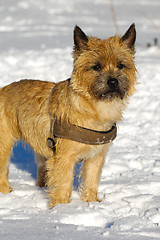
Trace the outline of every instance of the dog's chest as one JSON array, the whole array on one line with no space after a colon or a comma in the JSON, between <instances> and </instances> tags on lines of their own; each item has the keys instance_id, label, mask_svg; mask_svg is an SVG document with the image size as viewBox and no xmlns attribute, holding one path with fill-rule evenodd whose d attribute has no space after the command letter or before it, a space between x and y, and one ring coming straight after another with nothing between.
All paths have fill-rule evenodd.
<instances>
[{"instance_id":1,"label":"dog's chest","mask_svg":"<svg viewBox=\"0 0 160 240\"><path fill-rule=\"evenodd\" d=\"M99 146L95 145L97 146L91 145L87 145L83 148L82 148L79 154L78 159L83 160L92 159L96 157L103 152L105 152L103 151L107 148L106 145L97 145Z\"/></svg>"}]
</instances>

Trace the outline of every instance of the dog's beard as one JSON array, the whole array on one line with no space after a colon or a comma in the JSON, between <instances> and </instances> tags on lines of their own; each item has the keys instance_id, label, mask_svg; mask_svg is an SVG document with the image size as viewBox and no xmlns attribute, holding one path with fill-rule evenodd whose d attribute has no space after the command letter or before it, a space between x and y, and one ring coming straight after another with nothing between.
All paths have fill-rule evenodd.
<instances>
[{"instance_id":1,"label":"dog's beard","mask_svg":"<svg viewBox=\"0 0 160 240\"><path fill-rule=\"evenodd\" d=\"M119 98L123 100L124 97L127 96L129 88L129 81L127 77L123 75L114 76L102 75L100 76L98 76L93 86L92 87L92 92L95 98L99 100L111 100L117 98ZM108 84L109 79L116 79L118 83L119 84L115 87L110 87Z\"/></svg>"}]
</instances>

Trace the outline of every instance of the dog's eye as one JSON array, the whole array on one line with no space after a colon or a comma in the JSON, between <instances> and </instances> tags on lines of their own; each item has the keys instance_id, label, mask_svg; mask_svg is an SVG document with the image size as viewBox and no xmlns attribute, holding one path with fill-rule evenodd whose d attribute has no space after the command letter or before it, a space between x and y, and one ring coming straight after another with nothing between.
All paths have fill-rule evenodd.
<instances>
[{"instance_id":1,"label":"dog's eye","mask_svg":"<svg viewBox=\"0 0 160 240\"><path fill-rule=\"evenodd\" d=\"M119 63L117 67L120 69L122 69L126 66L124 64L120 63L120 65Z\"/></svg>"},{"instance_id":2,"label":"dog's eye","mask_svg":"<svg viewBox=\"0 0 160 240\"><path fill-rule=\"evenodd\" d=\"M100 71L102 68L100 64L97 64L93 66L92 69L96 71Z\"/></svg>"}]
</instances>

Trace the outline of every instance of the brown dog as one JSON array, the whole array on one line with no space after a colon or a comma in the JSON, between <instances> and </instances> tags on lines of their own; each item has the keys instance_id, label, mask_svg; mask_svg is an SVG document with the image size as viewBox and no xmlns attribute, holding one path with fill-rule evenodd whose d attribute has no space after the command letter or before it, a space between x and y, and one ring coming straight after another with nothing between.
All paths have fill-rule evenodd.
<instances>
[{"instance_id":1,"label":"brown dog","mask_svg":"<svg viewBox=\"0 0 160 240\"><path fill-rule=\"evenodd\" d=\"M97 134L101 133L105 140L104 132L98 131L107 131L112 132L114 123L122 120L122 113L126 106L128 98L135 91L136 77L136 69L134 63L134 46L136 35L135 27L133 23L122 37L116 36L104 40L94 37L88 37L80 28L76 26L74 32L74 42L75 44L73 53L74 61L74 68L71 78L57 84L49 82L32 80L23 80L11 84L1 89L0 90L0 192L5 193L11 192L11 188L8 181L8 170L10 153L15 141L22 139L31 145L36 152L38 167L38 176L37 185L42 186L47 185L49 189L50 207L53 207L59 203L69 203L71 194L74 170L74 164L81 160L84 160L83 169L83 184L82 201L97 201L97 194L101 172L106 154L110 143L93 140L92 133ZM89 138L94 141L85 141L81 139L82 135ZM47 142L47 138L50 142L53 149L49 148ZM77 139L73 138L75 134ZM78 135L76 131L80 131Z\"/></svg>"}]
</instances>

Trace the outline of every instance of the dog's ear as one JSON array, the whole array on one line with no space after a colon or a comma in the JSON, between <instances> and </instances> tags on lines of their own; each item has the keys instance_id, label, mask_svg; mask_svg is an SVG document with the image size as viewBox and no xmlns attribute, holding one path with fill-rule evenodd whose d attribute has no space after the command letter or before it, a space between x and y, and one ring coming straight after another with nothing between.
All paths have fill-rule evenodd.
<instances>
[{"instance_id":1,"label":"dog's ear","mask_svg":"<svg viewBox=\"0 0 160 240\"><path fill-rule=\"evenodd\" d=\"M136 38L136 33L135 24L133 23L126 32L121 38L121 40L125 45L126 43L127 47L133 50L134 50L134 46Z\"/></svg>"},{"instance_id":2,"label":"dog's ear","mask_svg":"<svg viewBox=\"0 0 160 240\"><path fill-rule=\"evenodd\" d=\"M88 38L84 32L77 26L75 26L74 33L74 49L80 51L82 51L86 49L87 48Z\"/></svg>"}]
</instances>

